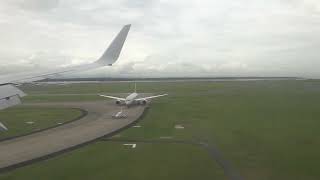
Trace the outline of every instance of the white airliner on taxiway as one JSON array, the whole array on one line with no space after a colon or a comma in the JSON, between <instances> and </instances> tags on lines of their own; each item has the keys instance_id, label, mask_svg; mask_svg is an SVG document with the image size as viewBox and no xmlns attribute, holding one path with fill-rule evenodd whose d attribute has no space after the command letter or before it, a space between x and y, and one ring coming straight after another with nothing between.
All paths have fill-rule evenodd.
<instances>
[{"instance_id":1,"label":"white airliner on taxiway","mask_svg":"<svg viewBox=\"0 0 320 180\"><path fill-rule=\"evenodd\" d=\"M88 70L105 66L111 66L118 58L120 54L122 48L125 41L131 25L130 24L124 26L101 57L93 63L75 66L71 67L61 68L49 71L43 72L36 71L25 73L19 73L17 74L0 76L0 110L16 105L20 104L21 102L20 98L27 95L15 86L15 85L23 83L31 82L47 78L51 75L59 74L68 72L81 71ZM0 130L7 130L7 128L0 122Z\"/></svg>"},{"instance_id":2,"label":"white airliner on taxiway","mask_svg":"<svg viewBox=\"0 0 320 180\"><path fill-rule=\"evenodd\" d=\"M135 86L134 92L129 95L125 98L111 96L107 95L99 94L99 96L100 96L108 98L114 99L116 100L116 104L121 105L127 105L125 106L130 107L132 105L146 105L149 100L155 98L165 96L169 94L164 94L152 96L139 98L138 97L139 94L136 91L136 83Z\"/></svg>"}]
</instances>

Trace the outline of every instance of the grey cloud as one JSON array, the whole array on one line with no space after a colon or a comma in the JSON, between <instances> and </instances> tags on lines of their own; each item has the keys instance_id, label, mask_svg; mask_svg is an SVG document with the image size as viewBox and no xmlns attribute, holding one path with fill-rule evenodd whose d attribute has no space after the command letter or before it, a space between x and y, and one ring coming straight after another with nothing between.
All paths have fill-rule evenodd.
<instances>
[{"instance_id":1,"label":"grey cloud","mask_svg":"<svg viewBox=\"0 0 320 180\"><path fill-rule=\"evenodd\" d=\"M12 0L10 3L14 5L19 8L26 9L24 10L41 11L48 11L57 8L59 4L59 0Z\"/></svg>"},{"instance_id":2,"label":"grey cloud","mask_svg":"<svg viewBox=\"0 0 320 180\"><path fill-rule=\"evenodd\" d=\"M186 74L209 75L215 76L224 75L279 75L294 76L298 75L320 77L318 48L320 44L320 39L317 34L320 29L319 2L315 0L291 0L251 1L247 0L235 1L228 0L224 1L210 0L201 1L185 0L168 1L164 0L140 0L136 1L124 0L115 1L107 0L67 0L63 1L35 0L26 1L18 0L12 0L23 4L24 9L13 3L0 2L0 34L3 41L0 45L0 60L4 66L4 62L11 54L11 59L23 57L35 57L21 62L21 64L43 64L40 66L52 65L57 62L62 65L69 65L96 59L104 50L117 31L123 24L132 23L133 25L119 63L114 67L107 70L116 75L122 75L127 72L131 75L153 75L169 74L181 76ZM111 75L106 72L101 75Z\"/></svg>"}]
</instances>

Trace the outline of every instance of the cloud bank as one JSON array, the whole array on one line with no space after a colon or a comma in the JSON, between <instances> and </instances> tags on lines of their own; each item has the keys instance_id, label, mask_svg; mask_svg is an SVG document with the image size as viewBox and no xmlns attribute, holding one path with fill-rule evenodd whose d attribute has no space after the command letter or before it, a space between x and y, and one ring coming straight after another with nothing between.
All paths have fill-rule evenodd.
<instances>
[{"instance_id":1,"label":"cloud bank","mask_svg":"<svg viewBox=\"0 0 320 180\"><path fill-rule=\"evenodd\" d=\"M264 1L260 0L252 1L246 0L234 1L228 0L224 1L210 0L197 1L193 0L138 0L134 1L128 0L111 1L106 0L11 0L9 1L0 1L0 51L1 73L5 74L11 72L32 70L36 68L45 68L57 66L65 66L93 61L99 57L119 30L125 24L132 23L132 28L119 61L112 68L108 67L84 73L82 75L99 76L141 76L145 77L186 76L287 76L320 77L320 63L318 49L320 45L320 1L312 0L276 0ZM71 76L82 76L79 73Z\"/></svg>"}]
</instances>

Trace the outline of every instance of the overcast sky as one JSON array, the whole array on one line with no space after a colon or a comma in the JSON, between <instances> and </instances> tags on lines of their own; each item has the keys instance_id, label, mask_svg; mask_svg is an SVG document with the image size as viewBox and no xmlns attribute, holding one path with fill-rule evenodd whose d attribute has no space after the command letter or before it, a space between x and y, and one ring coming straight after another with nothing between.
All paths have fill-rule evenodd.
<instances>
[{"instance_id":1,"label":"overcast sky","mask_svg":"<svg viewBox=\"0 0 320 180\"><path fill-rule=\"evenodd\" d=\"M124 24L133 24L119 61L113 66L85 73L81 75L100 76L141 76L145 77L164 76L287 76L320 77L320 0L223 0L111 0L0 0L0 64L2 74L22 70L29 70L91 62L98 58Z\"/></svg>"}]
</instances>

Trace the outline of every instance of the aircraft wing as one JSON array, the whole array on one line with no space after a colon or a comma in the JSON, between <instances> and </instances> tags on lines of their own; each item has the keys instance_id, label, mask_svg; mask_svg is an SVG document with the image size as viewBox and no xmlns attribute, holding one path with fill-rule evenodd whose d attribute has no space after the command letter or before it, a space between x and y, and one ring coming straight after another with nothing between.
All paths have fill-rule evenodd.
<instances>
[{"instance_id":1,"label":"aircraft wing","mask_svg":"<svg viewBox=\"0 0 320 180\"><path fill-rule=\"evenodd\" d=\"M0 86L0 110L5 109L12 106L16 105L21 104L20 96L21 97L22 97L26 95L26 94L16 87L12 85L8 84L6 85L4 85ZM8 130L6 126L0 122L0 131L4 131Z\"/></svg>"},{"instance_id":2,"label":"aircraft wing","mask_svg":"<svg viewBox=\"0 0 320 180\"><path fill-rule=\"evenodd\" d=\"M75 66L63 68L61 68L49 71L44 71L40 72L38 71L34 72L20 73L17 74L0 76L0 85L6 84L19 83L31 82L44 79L51 75L59 74L68 72L79 71L83 71L101 67L106 66L110 66L115 62L116 62L119 56L125 41L128 33L130 29L131 25L130 24L124 26L109 46L100 58L94 62L93 63Z\"/></svg>"},{"instance_id":3,"label":"aircraft wing","mask_svg":"<svg viewBox=\"0 0 320 180\"><path fill-rule=\"evenodd\" d=\"M22 73L11 75L0 76L0 110L16 105L21 104L20 98L26 95L26 94L16 87L11 84L30 82L39 80L44 79L51 75L58 74L75 71L87 70L100 67L107 66L111 66L118 58L125 41L131 25L130 24L124 26L100 58L94 62L90 64L76 66L64 68L60 68L55 70L42 72L37 71L33 72L26 73Z\"/></svg>"},{"instance_id":4,"label":"aircraft wing","mask_svg":"<svg viewBox=\"0 0 320 180\"><path fill-rule=\"evenodd\" d=\"M164 94L160 95L152 96L142 98L134 99L138 101L142 100L146 100L155 98L159 97L166 96L169 94Z\"/></svg>"},{"instance_id":5,"label":"aircraft wing","mask_svg":"<svg viewBox=\"0 0 320 180\"><path fill-rule=\"evenodd\" d=\"M123 98L111 96L99 94L99 96L108 98L112 99L125 101L125 98Z\"/></svg>"}]
</instances>

